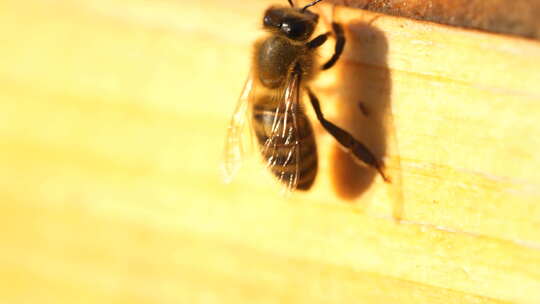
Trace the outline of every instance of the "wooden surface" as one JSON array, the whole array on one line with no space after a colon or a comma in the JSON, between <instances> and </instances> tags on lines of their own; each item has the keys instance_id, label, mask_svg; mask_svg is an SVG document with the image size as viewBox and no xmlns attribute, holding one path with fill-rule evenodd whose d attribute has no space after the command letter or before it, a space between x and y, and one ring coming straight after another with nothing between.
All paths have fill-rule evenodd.
<instances>
[{"instance_id":1,"label":"wooden surface","mask_svg":"<svg viewBox=\"0 0 540 304\"><path fill-rule=\"evenodd\" d=\"M232 184L223 185L218 171L226 126L248 70L251 42L257 37L261 14L271 1L252 1L233 4L223 1L122 0L0 2L0 138L0 298L3 303L540 303L540 135L540 43L459 29L350 9L336 9L333 16L346 26L348 44L342 62L313 85L329 118L350 130L384 158L393 184L386 184L370 170L357 167L336 146L334 141L317 126L321 171L311 192L283 197L271 176L256 164L248 164ZM323 7L322 28L329 19L330 7ZM360 112L359 103L369 112L367 117Z\"/></svg>"},{"instance_id":2,"label":"wooden surface","mask_svg":"<svg viewBox=\"0 0 540 304\"><path fill-rule=\"evenodd\" d=\"M540 0L515 0L511 1L501 0L492 0L488 1L480 0L326 0L332 3L393 15L434 22L456 26L512 35L517 35L540 40Z\"/></svg>"}]
</instances>

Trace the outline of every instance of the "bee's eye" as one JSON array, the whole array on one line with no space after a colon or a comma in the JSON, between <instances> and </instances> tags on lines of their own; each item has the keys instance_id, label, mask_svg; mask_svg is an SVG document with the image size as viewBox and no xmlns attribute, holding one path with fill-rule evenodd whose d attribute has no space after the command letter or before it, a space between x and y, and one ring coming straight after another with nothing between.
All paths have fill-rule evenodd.
<instances>
[{"instance_id":1,"label":"bee's eye","mask_svg":"<svg viewBox=\"0 0 540 304\"><path fill-rule=\"evenodd\" d=\"M268 14L264 16L263 22L264 26L269 27L274 27L279 28L280 26L280 24L278 20L276 20L275 16L271 15L272 14Z\"/></svg>"},{"instance_id":2,"label":"bee's eye","mask_svg":"<svg viewBox=\"0 0 540 304\"><path fill-rule=\"evenodd\" d=\"M308 23L301 20L291 20L285 22L281 24L281 31L288 37L292 39L299 40L307 39L313 30Z\"/></svg>"},{"instance_id":3,"label":"bee's eye","mask_svg":"<svg viewBox=\"0 0 540 304\"><path fill-rule=\"evenodd\" d=\"M264 27L279 29L282 23L283 19L283 14L281 10L273 8L271 8L266 11L263 19L263 23Z\"/></svg>"}]
</instances>

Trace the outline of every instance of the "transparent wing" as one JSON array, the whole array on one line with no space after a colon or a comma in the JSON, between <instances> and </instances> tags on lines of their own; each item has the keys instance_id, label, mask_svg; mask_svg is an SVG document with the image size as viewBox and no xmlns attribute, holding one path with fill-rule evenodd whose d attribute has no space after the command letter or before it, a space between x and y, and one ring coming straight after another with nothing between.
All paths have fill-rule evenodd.
<instances>
[{"instance_id":1,"label":"transparent wing","mask_svg":"<svg viewBox=\"0 0 540 304\"><path fill-rule=\"evenodd\" d=\"M295 190L298 183L300 168L300 145L298 133L297 111L298 111L300 99L300 76L296 73L292 73L286 81L286 85L273 96L274 100L273 102L278 105L275 111L272 124L269 135L263 146L263 155L265 155L267 166L285 186L287 191Z\"/></svg>"},{"instance_id":2,"label":"transparent wing","mask_svg":"<svg viewBox=\"0 0 540 304\"><path fill-rule=\"evenodd\" d=\"M232 116L227 130L222 167L222 172L225 182L230 183L242 165L242 161L246 150L245 139L246 136L245 131L246 124L249 120L249 101L252 95L254 87L252 73L250 72L247 79Z\"/></svg>"}]
</instances>

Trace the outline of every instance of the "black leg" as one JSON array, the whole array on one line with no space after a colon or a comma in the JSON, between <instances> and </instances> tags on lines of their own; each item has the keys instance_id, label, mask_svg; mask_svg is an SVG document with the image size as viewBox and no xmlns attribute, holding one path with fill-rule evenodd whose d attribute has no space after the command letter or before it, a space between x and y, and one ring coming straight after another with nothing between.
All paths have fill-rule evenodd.
<instances>
[{"instance_id":1,"label":"black leg","mask_svg":"<svg viewBox=\"0 0 540 304\"><path fill-rule=\"evenodd\" d=\"M326 34L322 34L316 37L307 43L306 46L311 49L314 49L321 46L321 45L325 43L330 33L324 33Z\"/></svg>"},{"instance_id":2,"label":"black leg","mask_svg":"<svg viewBox=\"0 0 540 304\"><path fill-rule=\"evenodd\" d=\"M289 3L291 7L294 7L294 5L292 1L293 0L288 0Z\"/></svg>"},{"instance_id":3,"label":"black leg","mask_svg":"<svg viewBox=\"0 0 540 304\"><path fill-rule=\"evenodd\" d=\"M320 106L319 100L310 89L306 87L311 103L316 113L317 118L325 129L344 147L357 159L377 170L382 177L386 182L390 182L390 180L384 173L382 169L382 165L379 161L373 154L364 144L357 140L349 133L324 118Z\"/></svg>"},{"instance_id":4,"label":"black leg","mask_svg":"<svg viewBox=\"0 0 540 304\"><path fill-rule=\"evenodd\" d=\"M331 68L337 61L341 55L343 51L345 43L345 37L343 29L341 25L335 22L332 23L333 32L335 36L336 40L335 50L333 55L322 67L323 71L324 70Z\"/></svg>"}]
</instances>

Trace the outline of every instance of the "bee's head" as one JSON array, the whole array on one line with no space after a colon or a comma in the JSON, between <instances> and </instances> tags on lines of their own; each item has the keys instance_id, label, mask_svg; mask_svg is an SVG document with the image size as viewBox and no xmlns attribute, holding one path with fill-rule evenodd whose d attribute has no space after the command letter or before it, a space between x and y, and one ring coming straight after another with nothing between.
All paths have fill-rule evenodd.
<instances>
[{"instance_id":1,"label":"bee's head","mask_svg":"<svg viewBox=\"0 0 540 304\"><path fill-rule=\"evenodd\" d=\"M318 15L306 9L307 8L322 0L312 2L303 8L286 7L278 6L273 6L266 10L263 20L263 25L265 29L282 34L291 39L301 41L306 41L312 34L318 22Z\"/></svg>"}]
</instances>

